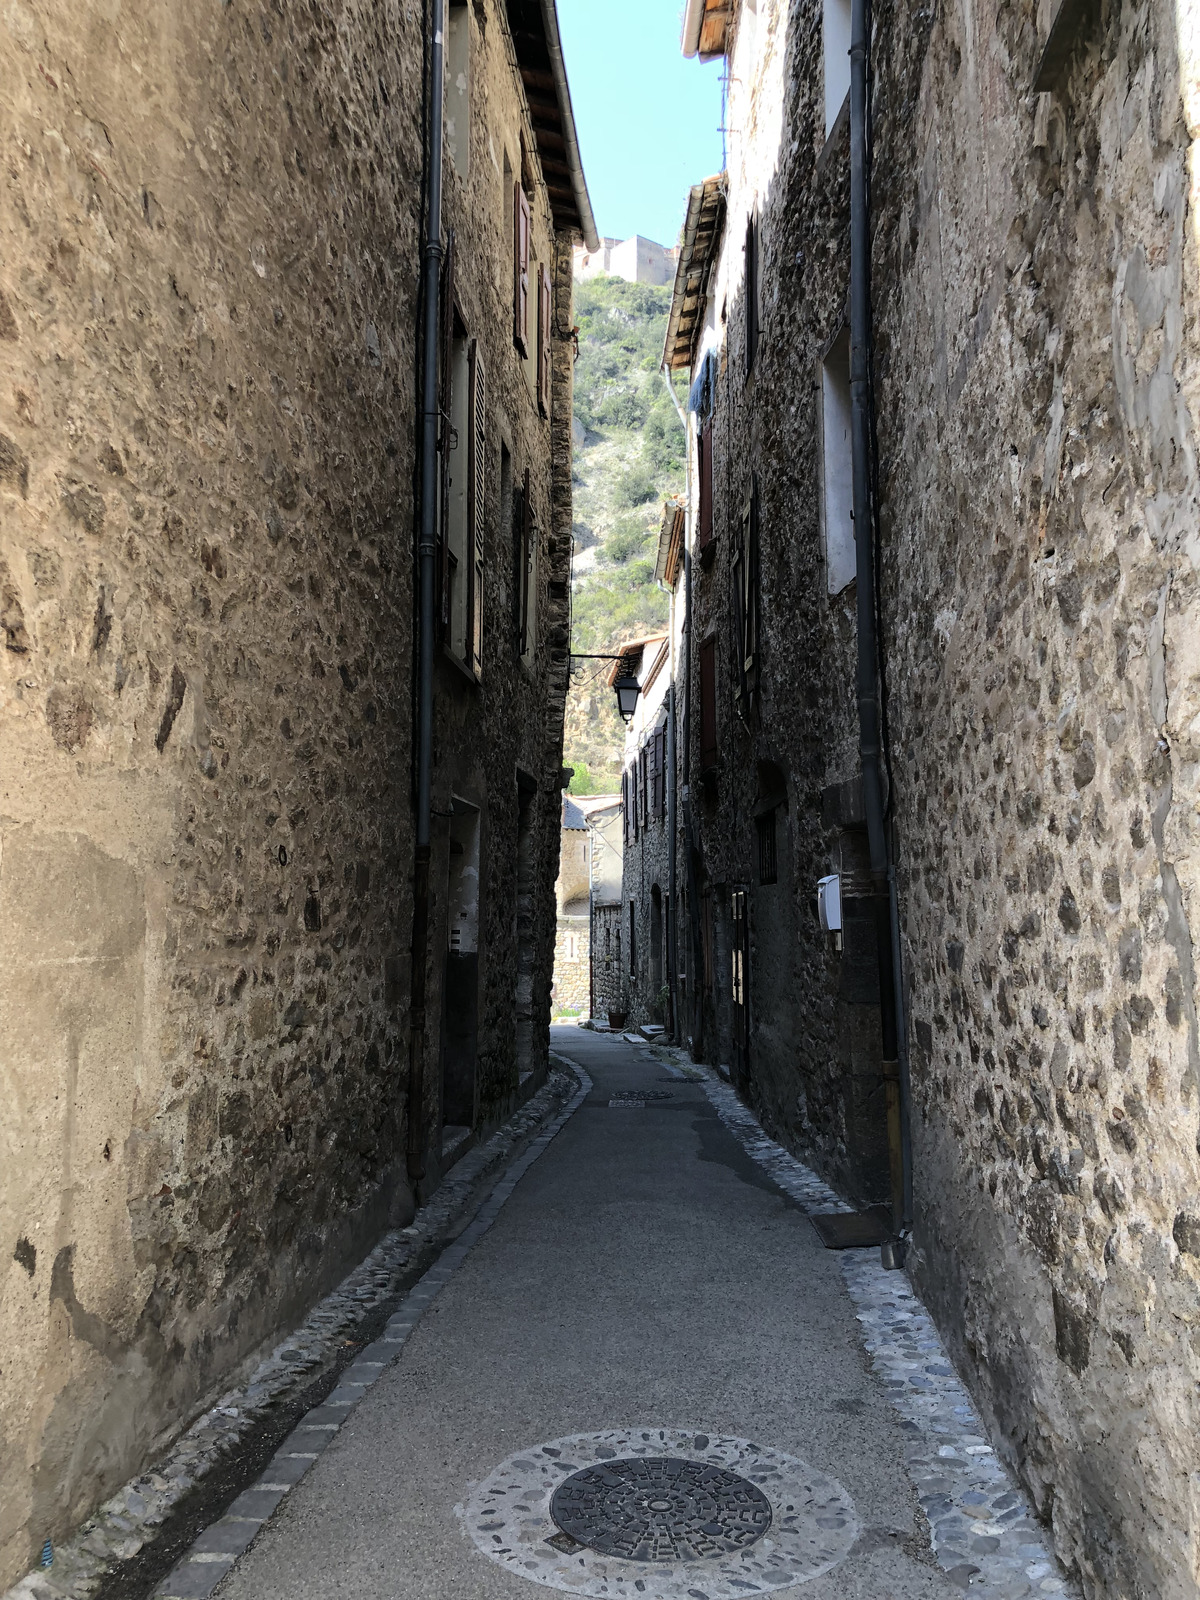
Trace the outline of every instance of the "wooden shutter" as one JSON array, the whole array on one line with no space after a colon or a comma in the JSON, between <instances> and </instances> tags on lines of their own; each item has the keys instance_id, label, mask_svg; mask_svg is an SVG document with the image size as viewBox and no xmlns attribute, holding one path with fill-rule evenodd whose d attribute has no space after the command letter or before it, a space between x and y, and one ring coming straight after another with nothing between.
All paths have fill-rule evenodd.
<instances>
[{"instance_id":1,"label":"wooden shutter","mask_svg":"<svg viewBox=\"0 0 1200 1600\"><path fill-rule=\"evenodd\" d=\"M483 653L484 567L484 538L486 471L486 391L484 367L479 341L472 342L470 358L470 426L471 430L468 487L468 539L466 555L469 571L468 614L468 635L471 667L476 677L481 676Z\"/></svg>"},{"instance_id":2,"label":"wooden shutter","mask_svg":"<svg viewBox=\"0 0 1200 1600\"><path fill-rule=\"evenodd\" d=\"M549 417L551 406L551 319L552 313L550 276L545 264L540 264L539 269L539 298L538 393L539 407L543 417Z\"/></svg>"},{"instance_id":3,"label":"wooden shutter","mask_svg":"<svg viewBox=\"0 0 1200 1600\"><path fill-rule=\"evenodd\" d=\"M630 837L629 796L628 791L629 787L628 772L623 770L621 785L623 832L623 840L627 843Z\"/></svg>"},{"instance_id":4,"label":"wooden shutter","mask_svg":"<svg viewBox=\"0 0 1200 1600\"><path fill-rule=\"evenodd\" d=\"M711 545L713 534L713 503L712 428L711 415L702 422L697 439L698 497L697 543L702 554Z\"/></svg>"},{"instance_id":5,"label":"wooden shutter","mask_svg":"<svg viewBox=\"0 0 1200 1600\"><path fill-rule=\"evenodd\" d=\"M648 814L650 820L658 821L659 736L656 730L651 737L649 752L649 784L650 788Z\"/></svg>"},{"instance_id":6,"label":"wooden shutter","mask_svg":"<svg viewBox=\"0 0 1200 1600\"><path fill-rule=\"evenodd\" d=\"M519 181L514 187L514 342L523 359L528 353L529 265L530 252L531 214L529 201Z\"/></svg>"},{"instance_id":7,"label":"wooden shutter","mask_svg":"<svg viewBox=\"0 0 1200 1600\"><path fill-rule=\"evenodd\" d=\"M448 532L453 367L455 234L452 228L448 233L440 289L440 367L441 379L439 432L440 464L440 499L438 529L438 617L443 638L448 636L451 587L450 570L451 556Z\"/></svg>"},{"instance_id":8,"label":"wooden shutter","mask_svg":"<svg viewBox=\"0 0 1200 1600\"><path fill-rule=\"evenodd\" d=\"M719 757L717 737L716 696L716 640L715 636L702 641L699 648L700 704L700 767L703 772L717 767Z\"/></svg>"},{"instance_id":9,"label":"wooden shutter","mask_svg":"<svg viewBox=\"0 0 1200 1600\"><path fill-rule=\"evenodd\" d=\"M745 244L745 278L744 291L745 313L745 368L747 378L752 373L755 363L759 337L759 230L757 214L753 212L747 221Z\"/></svg>"}]
</instances>

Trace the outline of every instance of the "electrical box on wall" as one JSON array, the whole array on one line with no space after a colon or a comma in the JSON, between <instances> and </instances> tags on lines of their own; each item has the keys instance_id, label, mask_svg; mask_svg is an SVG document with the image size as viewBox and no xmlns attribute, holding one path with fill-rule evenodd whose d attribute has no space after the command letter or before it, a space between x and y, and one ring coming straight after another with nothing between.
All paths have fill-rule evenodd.
<instances>
[{"instance_id":1,"label":"electrical box on wall","mask_svg":"<svg viewBox=\"0 0 1200 1600\"><path fill-rule=\"evenodd\" d=\"M821 927L827 933L838 934L842 933L842 917L840 876L835 874L821 878L818 882L818 910Z\"/></svg>"}]
</instances>

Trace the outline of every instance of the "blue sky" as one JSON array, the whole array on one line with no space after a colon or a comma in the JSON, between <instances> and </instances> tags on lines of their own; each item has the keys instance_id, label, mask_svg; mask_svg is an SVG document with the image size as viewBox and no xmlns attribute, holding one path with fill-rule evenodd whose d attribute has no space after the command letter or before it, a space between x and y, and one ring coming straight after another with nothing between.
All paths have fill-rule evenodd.
<instances>
[{"instance_id":1,"label":"blue sky","mask_svg":"<svg viewBox=\"0 0 1200 1600\"><path fill-rule=\"evenodd\" d=\"M680 48L682 0L558 0L560 29L585 174L599 233L622 238L637 232L667 246L675 244L691 184L722 169L719 64L683 59Z\"/></svg>"}]
</instances>

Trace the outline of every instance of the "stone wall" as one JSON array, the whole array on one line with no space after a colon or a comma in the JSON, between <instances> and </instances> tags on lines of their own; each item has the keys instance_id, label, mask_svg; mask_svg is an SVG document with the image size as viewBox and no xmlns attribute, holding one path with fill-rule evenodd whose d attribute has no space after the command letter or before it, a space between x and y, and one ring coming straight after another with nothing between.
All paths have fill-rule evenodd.
<instances>
[{"instance_id":1,"label":"stone wall","mask_svg":"<svg viewBox=\"0 0 1200 1600\"><path fill-rule=\"evenodd\" d=\"M12 1579L193 1417L213 1390L329 1287L414 1200L403 1177L410 886L412 552L423 11L410 5L208 5L177 13L135 4L114 24L102 8L13 0L0 17L4 194L0 204L0 691L4 754L0 793L0 1073L4 1103L0 1432L0 1584ZM511 344L511 282L499 148L532 145L500 9L472 5L471 164L447 175L446 221L458 231L458 294L489 359L488 579L483 687L439 687L435 810L465 794L483 819L480 1043L473 1121L496 1120L522 1092L512 1003L518 959L530 973L526 1078L545 1062L553 930L570 515L570 348L554 341L552 418L544 422ZM539 543L535 653L522 665L512 653L512 529L500 516L500 440L531 470ZM552 269L557 323L570 329L571 258L535 184L534 251ZM440 1017L449 828L435 835L432 1016ZM530 932L522 955L514 911L519 830L525 828ZM426 1075L435 1182L440 1085L436 1026Z\"/></svg>"},{"instance_id":2,"label":"stone wall","mask_svg":"<svg viewBox=\"0 0 1200 1600\"><path fill-rule=\"evenodd\" d=\"M1200 1583L1196 1318L1200 1280L1200 1096L1193 945L1198 917L1196 455L1195 41L1171 5L1148 0L1088 11L1048 92L1032 93L1054 7L880 9L874 43L874 283L885 681L913 1090L914 1272L992 1426L995 1442L1027 1483L1088 1596L1193 1595ZM843 319L847 281L845 120L826 136L820 5L761 1L731 32L728 216L703 338L716 351L714 549L694 565L693 646L717 636L720 764L700 783L694 692L690 767L701 877L714 909L715 980L701 1035L707 1059L730 1059L730 896L744 888L750 901L750 1046L744 1090L776 1133L850 1194L886 1194L874 963L834 952L815 924L815 879L839 869L851 897L864 867L857 777L853 586L830 596L822 524L820 365ZM756 691L739 699L731 597L738 532L755 472L759 495L761 628ZM755 884L754 816L774 794L787 827L776 886ZM757 204L762 270L758 359L747 374L744 238Z\"/></svg>"},{"instance_id":3,"label":"stone wall","mask_svg":"<svg viewBox=\"0 0 1200 1600\"><path fill-rule=\"evenodd\" d=\"M704 553L694 546L697 500L696 413L692 413L692 676L689 802L696 853L696 920L708 930L712 984L700 993L694 1046L706 1061L729 1066L768 1127L845 1192L867 1202L887 1199L888 1185L873 933L864 915L865 840L855 783L858 767L853 584L830 594L822 527L822 360L844 326L848 278L849 147L844 113L826 135L820 6L764 2L732 39L726 216L698 352L712 351L713 542ZM754 691L743 695L734 597L735 563L746 550L751 497L757 492L759 630ZM744 894L748 921L747 980L749 1049L741 1051L731 1000L734 894ZM698 650L715 639L718 764L706 772L701 763ZM850 917L841 953L821 930L816 915L817 879L840 872ZM750 219L756 220L759 262L757 355L748 371L745 243ZM775 881L763 881L759 857L759 819L774 832ZM677 937L695 969L693 929L680 923Z\"/></svg>"},{"instance_id":4,"label":"stone wall","mask_svg":"<svg viewBox=\"0 0 1200 1600\"><path fill-rule=\"evenodd\" d=\"M887 637L914 1080L917 1278L995 1421L997 1431L1091 1595L1192 1595L1200 1581L1200 1508L1196 1472L1200 1208L1194 946L1198 925L1196 451L1195 61L1183 55L1175 7L1152 1L1100 10L1080 34L1054 92L1030 95L1050 17L1025 3L1002 12L880 13L876 260Z\"/></svg>"}]
</instances>

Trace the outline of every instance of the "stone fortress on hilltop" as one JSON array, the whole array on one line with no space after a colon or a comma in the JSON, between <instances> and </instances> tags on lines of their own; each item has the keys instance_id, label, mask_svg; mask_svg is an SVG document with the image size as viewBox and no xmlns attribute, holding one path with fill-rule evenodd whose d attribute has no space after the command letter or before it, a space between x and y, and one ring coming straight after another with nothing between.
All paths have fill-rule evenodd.
<instances>
[{"instance_id":1,"label":"stone fortress on hilltop","mask_svg":"<svg viewBox=\"0 0 1200 1600\"><path fill-rule=\"evenodd\" d=\"M661 286L673 283L678 252L677 247L665 247L636 233L625 241L602 236L599 249L591 250L584 244L577 244L574 250L573 269L575 281L583 281L603 275L621 278L633 282Z\"/></svg>"}]
</instances>

